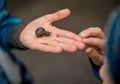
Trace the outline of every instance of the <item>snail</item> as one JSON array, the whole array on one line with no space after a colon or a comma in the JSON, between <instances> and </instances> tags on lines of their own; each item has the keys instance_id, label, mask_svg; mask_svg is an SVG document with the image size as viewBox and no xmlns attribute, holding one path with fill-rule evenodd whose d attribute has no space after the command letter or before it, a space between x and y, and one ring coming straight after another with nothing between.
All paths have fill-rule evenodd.
<instances>
[{"instance_id":1,"label":"snail","mask_svg":"<svg viewBox=\"0 0 120 84\"><path fill-rule=\"evenodd\" d=\"M37 37L50 36L50 32L46 31L45 30L43 27L39 27L41 28L37 28L35 32L36 36Z\"/></svg>"}]
</instances>

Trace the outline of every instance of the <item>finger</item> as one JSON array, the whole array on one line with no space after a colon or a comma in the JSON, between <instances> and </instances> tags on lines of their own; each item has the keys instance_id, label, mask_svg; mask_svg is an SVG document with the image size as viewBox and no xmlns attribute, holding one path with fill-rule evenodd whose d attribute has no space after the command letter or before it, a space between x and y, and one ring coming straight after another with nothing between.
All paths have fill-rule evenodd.
<instances>
[{"instance_id":1,"label":"finger","mask_svg":"<svg viewBox=\"0 0 120 84\"><path fill-rule=\"evenodd\" d=\"M92 60L96 65L101 66L103 63L104 56L103 56L99 53L98 52L96 49L92 48L87 48L85 52L86 52L86 53Z\"/></svg>"},{"instance_id":2,"label":"finger","mask_svg":"<svg viewBox=\"0 0 120 84\"><path fill-rule=\"evenodd\" d=\"M36 50L44 52L55 53L61 53L63 51L61 47L53 46L46 44L37 44L39 45L34 45L34 49L32 50Z\"/></svg>"},{"instance_id":3,"label":"finger","mask_svg":"<svg viewBox=\"0 0 120 84\"><path fill-rule=\"evenodd\" d=\"M93 37L104 38L104 34L102 30L98 27L93 27L89 28L85 30L80 33L79 34L80 37L82 38Z\"/></svg>"},{"instance_id":4,"label":"finger","mask_svg":"<svg viewBox=\"0 0 120 84\"><path fill-rule=\"evenodd\" d=\"M70 45L63 43L58 43L57 46L59 46L65 51L70 52L74 52L78 50L76 46L72 45Z\"/></svg>"},{"instance_id":5,"label":"finger","mask_svg":"<svg viewBox=\"0 0 120 84\"><path fill-rule=\"evenodd\" d=\"M82 42L71 39L63 37L58 37L54 39L56 40L56 41L70 45L75 45L76 46L81 50L85 48L85 44L82 43Z\"/></svg>"},{"instance_id":6,"label":"finger","mask_svg":"<svg viewBox=\"0 0 120 84\"><path fill-rule=\"evenodd\" d=\"M63 50L69 52L73 52L77 51L77 47L73 45L71 45L64 43L56 41L55 42L55 38L54 40L47 40L43 39L45 40L39 40L40 45L41 44L45 44L53 47L59 47ZM52 49L51 49L52 51L54 50Z\"/></svg>"},{"instance_id":7,"label":"finger","mask_svg":"<svg viewBox=\"0 0 120 84\"><path fill-rule=\"evenodd\" d=\"M72 32L65 30L63 30L59 28L54 27L52 31L53 32L59 37L63 37L76 40L79 41L81 41L81 38L76 34Z\"/></svg>"},{"instance_id":8,"label":"finger","mask_svg":"<svg viewBox=\"0 0 120 84\"><path fill-rule=\"evenodd\" d=\"M104 40L97 38L88 38L86 39L82 39L82 42L91 46L102 48L106 45L105 44Z\"/></svg>"},{"instance_id":9,"label":"finger","mask_svg":"<svg viewBox=\"0 0 120 84\"><path fill-rule=\"evenodd\" d=\"M62 10L61 10L55 13L51 14L49 14L43 17L45 19L50 23L52 23L63 19L70 15L70 10L68 9L64 9Z\"/></svg>"},{"instance_id":10,"label":"finger","mask_svg":"<svg viewBox=\"0 0 120 84\"><path fill-rule=\"evenodd\" d=\"M77 47L73 45L69 45L64 43L57 42L55 43L49 43L49 45L61 47L64 51L70 52L74 52L77 51Z\"/></svg>"},{"instance_id":11,"label":"finger","mask_svg":"<svg viewBox=\"0 0 120 84\"><path fill-rule=\"evenodd\" d=\"M65 51L69 52L73 52L77 51L77 47L73 45L69 45L64 43L59 42L55 41L57 42L53 41L55 42L49 42L48 44L52 46L55 46L60 47Z\"/></svg>"}]
</instances>

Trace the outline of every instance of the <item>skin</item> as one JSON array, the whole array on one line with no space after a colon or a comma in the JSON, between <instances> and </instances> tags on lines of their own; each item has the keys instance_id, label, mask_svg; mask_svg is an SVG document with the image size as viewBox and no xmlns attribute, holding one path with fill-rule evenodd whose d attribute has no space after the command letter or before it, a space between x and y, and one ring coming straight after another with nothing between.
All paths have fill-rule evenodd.
<instances>
[{"instance_id":1,"label":"skin","mask_svg":"<svg viewBox=\"0 0 120 84\"><path fill-rule=\"evenodd\" d=\"M34 20L27 25L23 30L20 35L20 40L23 45L33 50L42 51L42 52L59 53L65 51L70 52L74 52L78 50L79 49L83 49L85 47L84 43L81 42L81 38L76 34L72 32L65 30L64 30L53 25L51 24L53 23L61 20L65 18L70 15L70 10L68 9L64 9L62 10L61 10L55 13L51 14L45 15ZM35 34L35 30L40 27L42 27L46 29L44 30L51 32L51 33L49 37L45 37L37 38Z\"/></svg>"},{"instance_id":2,"label":"skin","mask_svg":"<svg viewBox=\"0 0 120 84\"><path fill-rule=\"evenodd\" d=\"M114 83L111 77L109 70L107 60L105 56L104 63L101 67L100 69L100 73L99 71L101 77L103 81L102 80L102 84L114 84Z\"/></svg>"},{"instance_id":3,"label":"skin","mask_svg":"<svg viewBox=\"0 0 120 84\"><path fill-rule=\"evenodd\" d=\"M87 29L86 29L79 34L79 35L82 39L82 42L86 44L87 45L89 46L87 48L86 46L85 52L87 55L87 56L91 58L94 63L95 64L99 66L101 66L100 71L100 73L99 71L101 77L103 81L102 80L102 84L114 84L109 72L107 61L106 56L105 57L102 53L106 42L106 40L105 36L102 30L100 29L102 28L96 27L91 27Z\"/></svg>"},{"instance_id":4,"label":"skin","mask_svg":"<svg viewBox=\"0 0 120 84\"><path fill-rule=\"evenodd\" d=\"M100 28L98 27L92 27L85 30L80 33L79 32L79 36L72 32L64 30L52 25L52 23L63 19L70 15L70 11L67 9L63 9L65 10L61 10L55 13L46 15L36 19L29 23L23 30L20 35L20 40L23 45L33 50L44 51L42 52L59 53L63 51L72 52L74 52L78 50L78 49L83 50L81 49L85 49L85 53L90 57L95 64L99 66L102 66L100 70L100 74L103 80L103 84L113 84L113 83L109 74L109 71L107 66L107 62L102 62L104 61L104 57L103 52L102 54L106 41L106 39L104 34ZM52 33L51 34L49 37L47 37L37 38L35 35L35 30L40 27L42 27L46 30Z\"/></svg>"},{"instance_id":5,"label":"skin","mask_svg":"<svg viewBox=\"0 0 120 84\"><path fill-rule=\"evenodd\" d=\"M105 45L106 39L104 34L102 30L98 27L91 27L89 28L84 30L80 33L79 34L80 38L82 38L82 42L85 43L86 47L85 50L85 54L86 52L87 56L91 58L94 63L95 64L99 66L101 66L103 63L104 58L103 51Z\"/></svg>"}]
</instances>

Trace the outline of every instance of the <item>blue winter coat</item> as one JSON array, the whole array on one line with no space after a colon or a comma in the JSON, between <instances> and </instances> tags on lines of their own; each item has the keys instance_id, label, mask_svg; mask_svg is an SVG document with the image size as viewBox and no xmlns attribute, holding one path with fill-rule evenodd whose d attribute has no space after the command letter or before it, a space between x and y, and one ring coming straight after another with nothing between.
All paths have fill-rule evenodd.
<instances>
[{"instance_id":1,"label":"blue winter coat","mask_svg":"<svg viewBox=\"0 0 120 84\"><path fill-rule=\"evenodd\" d=\"M2 48L5 52L5 53L9 54L9 55L13 62L14 62L19 66L22 79L21 84L31 84L32 82L31 77L28 73L25 67L22 62L17 59L10 51L12 48L27 49L20 43L19 39L19 35L21 30L22 30L26 23L22 22L22 20L12 17L8 12L5 7L5 0L0 0L0 48ZM0 84L10 84L10 82L6 75L6 74L1 66L0 67Z\"/></svg>"}]
</instances>

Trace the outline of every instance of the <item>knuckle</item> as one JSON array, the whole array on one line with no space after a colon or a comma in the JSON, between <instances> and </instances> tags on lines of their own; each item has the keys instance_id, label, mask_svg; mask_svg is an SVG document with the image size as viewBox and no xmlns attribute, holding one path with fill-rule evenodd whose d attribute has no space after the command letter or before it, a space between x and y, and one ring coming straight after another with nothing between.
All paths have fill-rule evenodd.
<instances>
[{"instance_id":1,"label":"knuckle","mask_svg":"<svg viewBox=\"0 0 120 84\"><path fill-rule=\"evenodd\" d=\"M100 27L90 27L89 29L91 30L98 31L102 31Z\"/></svg>"},{"instance_id":2,"label":"knuckle","mask_svg":"<svg viewBox=\"0 0 120 84\"><path fill-rule=\"evenodd\" d=\"M93 27L88 28L91 30L92 30L96 29Z\"/></svg>"},{"instance_id":3,"label":"knuckle","mask_svg":"<svg viewBox=\"0 0 120 84\"><path fill-rule=\"evenodd\" d=\"M103 32L101 31L103 30L99 27L95 27L94 30L99 33Z\"/></svg>"},{"instance_id":4,"label":"knuckle","mask_svg":"<svg viewBox=\"0 0 120 84\"><path fill-rule=\"evenodd\" d=\"M100 32L102 32L101 28L97 28L99 27L95 28Z\"/></svg>"}]
</instances>

